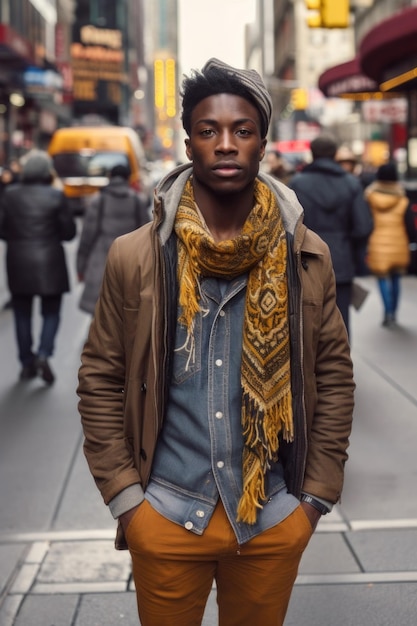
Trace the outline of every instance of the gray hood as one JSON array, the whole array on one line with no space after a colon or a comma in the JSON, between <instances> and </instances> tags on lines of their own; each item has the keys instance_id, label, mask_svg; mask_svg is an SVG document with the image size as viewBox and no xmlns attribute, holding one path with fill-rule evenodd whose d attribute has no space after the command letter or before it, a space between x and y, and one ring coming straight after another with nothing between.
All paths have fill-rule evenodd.
<instances>
[{"instance_id":1,"label":"gray hood","mask_svg":"<svg viewBox=\"0 0 417 626\"><path fill-rule=\"evenodd\" d=\"M117 198L127 198L130 194L130 189L128 181L127 181L121 177L115 177L111 178L108 184L104 189L104 193L109 194Z\"/></svg>"},{"instance_id":2,"label":"gray hood","mask_svg":"<svg viewBox=\"0 0 417 626\"><path fill-rule=\"evenodd\" d=\"M21 181L27 183L51 183L53 178L53 167L51 158L46 152L34 149L29 152L22 160L22 166Z\"/></svg>"},{"instance_id":3,"label":"gray hood","mask_svg":"<svg viewBox=\"0 0 417 626\"><path fill-rule=\"evenodd\" d=\"M155 190L155 194L161 201L164 207L164 212L163 221L159 229L159 235L163 246L166 243L173 229L177 208L186 182L192 173L192 163L188 163L172 170L169 174L162 179ZM293 235L297 223L303 214L303 210L294 192L285 185L266 173L259 173L258 178L272 189L276 196L278 204L280 208L285 230Z\"/></svg>"}]
</instances>

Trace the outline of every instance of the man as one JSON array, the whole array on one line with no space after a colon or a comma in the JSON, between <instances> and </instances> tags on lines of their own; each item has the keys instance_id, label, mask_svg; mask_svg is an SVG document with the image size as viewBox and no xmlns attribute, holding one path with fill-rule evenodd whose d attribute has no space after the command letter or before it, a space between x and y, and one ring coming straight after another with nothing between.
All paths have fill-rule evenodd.
<instances>
[{"instance_id":1,"label":"man","mask_svg":"<svg viewBox=\"0 0 417 626\"><path fill-rule=\"evenodd\" d=\"M346 331L335 303L335 284L328 247L302 224L302 210L292 191L265 174L257 175L264 154L271 111L271 99L257 71L234 69L215 58L183 81L183 125L187 134L186 153L191 163L174 170L157 187L153 223L116 240L110 251L101 294L83 354L78 386L87 460L103 497L119 524L117 547L126 539L131 555L141 626L189 626L201 623L207 598L215 578L220 622L223 626L282 625L301 556L319 519L340 497L352 418L354 385Z\"/></svg>"},{"instance_id":2,"label":"man","mask_svg":"<svg viewBox=\"0 0 417 626\"><path fill-rule=\"evenodd\" d=\"M365 246L373 227L372 219L369 207L364 198L363 191L360 183L356 177L346 172L335 160L337 145L333 138L323 134L314 139L310 144L313 161L291 179L290 186L295 192L305 212L304 219L305 225L313 230L329 245L336 277L337 303L349 334L349 309L352 297L352 286L356 271L357 259L362 259Z\"/></svg>"}]
</instances>

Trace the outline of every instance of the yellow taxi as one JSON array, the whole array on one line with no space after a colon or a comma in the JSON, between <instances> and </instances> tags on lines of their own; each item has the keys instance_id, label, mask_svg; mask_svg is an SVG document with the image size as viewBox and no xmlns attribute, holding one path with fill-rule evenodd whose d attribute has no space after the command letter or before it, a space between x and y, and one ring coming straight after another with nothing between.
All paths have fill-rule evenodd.
<instances>
[{"instance_id":1,"label":"yellow taxi","mask_svg":"<svg viewBox=\"0 0 417 626\"><path fill-rule=\"evenodd\" d=\"M54 167L63 185L63 189L75 214L82 215L84 211L86 198L108 184L110 172L114 165L122 164L127 166L130 171L130 185L139 193L148 193L147 184L148 176L145 155L142 143L137 133L131 127L111 126L99 126L95 127L78 126L57 129L53 135L49 144L48 151L53 160Z\"/></svg>"}]
</instances>

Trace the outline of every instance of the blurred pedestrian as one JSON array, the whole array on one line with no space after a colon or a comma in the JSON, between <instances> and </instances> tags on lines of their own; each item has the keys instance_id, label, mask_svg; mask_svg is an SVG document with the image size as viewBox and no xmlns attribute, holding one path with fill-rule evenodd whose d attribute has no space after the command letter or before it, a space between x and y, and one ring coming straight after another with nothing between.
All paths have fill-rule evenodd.
<instances>
[{"instance_id":1,"label":"blurred pedestrian","mask_svg":"<svg viewBox=\"0 0 417 626\"><path fill-rule=\"evenodd\" d=\"M121 163L111 168L109 184L94 196L91 202L87 205L76 259L78 278L85 283L79 304L80 308L88 313L93 314L100 289L107 255L110 246L114 239L141 226L150 220L146 205L143 200L129 185L129 168Z\"/></svg>"},{"instance_id":2,"label":"blurred pedestrian","mask_svg":"<svg viewBox=\"0 0 417 626\"><path fill-rule=\"evenodd\" d=\"M0 195L8 186L8 185L12 184L18 181L18 177L8 165L5 165L2 169L0 177Z\"/></svg>"},{"instance_id":3,"label":"blurred pedestrian","mask_svg":"<svg viewBox=\"0 0 417 626\"><path fill-rule=\"evenodd\" d=\"M9 160L8 166L10 170L12 173L13 178L13 182L19 182L20 178L21 178L22 168L22 158L14 157Z\"/></svg>"},{"instance_id":4,"label":"blurred pedestrian","mask_svg":"<svg viewBox=\"0 0 417 626\"><path fill-rule=\"evenodd\" d=\"M287 163L282 154L279 150L267 150L265 157L265 163L264 163L266 172L285 184L287 184L289 180L292 173L288 163Z\"/></svg>"},{"instance_id":5,"label":"blurred pedestrian","mask_svg":"<svg viewBox=\"0 0 417 626\"><path fill-rule=\"evenodd\" d=\"M0 178L0 197L6 188L10 185L18 182L20 175L20 166L15 164L13 160L11 163L4 166L1 171ZM5 310L11 309L12 305L11 296L3 303L2 308Z\"/></svg>"},{"instance_id":6,"label":"blurred pedestrian","mask_svg":"<svg viewBox=\"0 0 417 626\"><path fill-rule=\"evenodd\" d=\"M9 289L11 293L19 358L22 368L20 376L22 380L40 376L50 385L54 380L54 376L48 360L54 352L55 338L59 326L62 295L70 289L64 249L61 242L73 239L76 233L76 226L63 194L52 187L52 163L46 152L34 150L25 155L20 182L7 188L2 195L0 202L0 236L7 241L6 263ZM41 301L42 326L37 349L33 350L32 321L33 300L35 296L39 296Z\"/></svg>"},{"instance_id":7,"label":"blurred pedestrian","mask_svg":"<svg viewBox=\"0 0 417 626\"><path fill-rule=\"evenodd\" d=\"M406 213L409 208L410 202L402 185L398 180L397 168L393 161L379 166L376 175L376 180L365 189L365 196L371 208L374 222L374 227L368 243L367 263L370 270L377 278L384 311L382 325L389 327L395 324L400 298L400 290L401 276L407 271L410 261L409 237L406 224Z\"/></svg>"},{"instance_id":8,"label":"blurred pedestrian","mask_svg":"<svg viewBox=\"0 0 417 626\"><path fill-rule=\"evenodd\" d=\"M318 234L329 246L336 278L337 303L349 334L349 310L352 298L352 284L356 274L357 256L363 256L367 240L372 230L372 219L369 207L364 199L363 190L357 178L343 169L335 160L337 144L331 136L324 134L314 139L310 146L313 160L291 179L289 185L296 193L305 213L304 220L306 225Z\"/></svg>"},{"instance_id":9,"label":"blurred pedestrian","mask_svg":"<svg viewBox=\"0 0 417 626\"><path fill-rule=\"evenodd\" d=\"M357 177L363 188L364 188L364 181L368 180L368 184L372 181L367 178L363 178L363 169L359 160L349 146L342 144L337 150L335 157L335 161L347 172ZM358 276L366 276L370 273L366 263L366 241L354 247L355 263L355 274Z\"/></svg>"},{"instance_id":10,"label":"blurred pedestrian","mask_svg":"<svg viewBox=\"0 0 417 626\"><path fill-rule=\"evenodd\" d=\"M161 181L155 192L154 222L115 240L109 252L102 288L82 356L78 389L80 410L85 437L84 448L92 474L114 517L119 519L117 547L130 549L141 626L201 625L206 602L215 578L220 625L282 626L301 557L320 518L340 497L352 416L354 387L347 333L336 305L335 284L328 247L302 224L302 209L292 191L269 175L260 173L272 108L271 97L256 70L241 70L211 58L201 70L184 79L182 90L182 120L186 135L186 154L191 163L176 168Z\"/></svg>"},{"instance_id":11,"label":"blurred pedestrian","mask_svg":"<svg viewBox=\"0 0 417 626\"><path fill-rule=\"evenodd\" d=\"M337 150L335 156L335 161L347 172L352 174L356 174L357 163L357 159L353 152L349 147L345 145L341 145Z\"/></svg>"}]
</instances>

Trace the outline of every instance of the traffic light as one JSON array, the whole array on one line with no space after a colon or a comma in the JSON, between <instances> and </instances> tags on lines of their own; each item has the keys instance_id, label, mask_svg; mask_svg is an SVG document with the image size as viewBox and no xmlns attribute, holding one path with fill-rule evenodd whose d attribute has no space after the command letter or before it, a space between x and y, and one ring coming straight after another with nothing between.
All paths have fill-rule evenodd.
<instances>
[{"instance_id":1,"label":"traffic light","mask_svg":"<svg viewBox=\"0 0 417 626\"><path fill-rule=\"evenodd\" d=\"M314 11L307 16L307 23L308 27L313 28L318 28L322 26L321 19L321 0L305 0L306 8L310 11Z\"/></svg>"},{"instance_id":2,"label":"traffic light","mask_svg":"<svg viewBox=\"0 0 417 626\"><path fill-rule=\"evenodd\" d=\"M305 3L308 10L314 12L307 17L307 23L310 28L347 28L349 25L350 9L349 4L349 0L305 0Z\"/></svg>"},{"instance_id":3,"label":"traffic light","mask_svg":"<svg viewBox=\"0 0 417 626\"><path fill-rule=\"evenodd\" d=\"M307 109L308 105L308 92L304 89L300 88L296 88L291 90L291 104L294 110L303 110Z\"/></svg>"}]
</instances>

